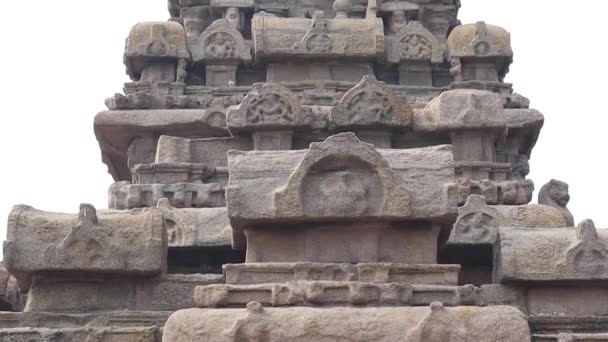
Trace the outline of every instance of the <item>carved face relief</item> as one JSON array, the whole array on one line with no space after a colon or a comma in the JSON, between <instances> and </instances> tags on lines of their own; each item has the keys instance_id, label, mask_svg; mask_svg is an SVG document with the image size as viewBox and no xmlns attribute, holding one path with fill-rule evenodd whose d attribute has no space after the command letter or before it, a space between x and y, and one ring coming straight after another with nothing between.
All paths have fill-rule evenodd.
<instances>
[{"instance_id":1,"label":"carved face relief","mask_svg":"<svg viewBox=\"0 0 608 342\"><path fill-rule=\"evenodd\" d=\"M248 106L246 114L247 121L251 123L262 123L266 122L275 123L287 121L288 122L294 122L294 110L289 102L278 94L272 93L264 93L259 96L255 97Z\"/></svg>"},{"instance_id":2,"label":"carved face relief","mask_svg":"<svg viewBox=\"0 0 608 342\"><path fill-rule=\"evenodd\" d=\"M310 172L305 178L302 185L302 201L305 213L309 215L330 216L342 217L347 216L355 216L378 213L383 207L383 189L381 180L376 172L362 162L354 160L341 160L330 158L320 161L318 166L312 168Z\"/></svg>"},{"instance_id":3,"label":"carved face relief","mask_svg":"<svg viewBox=\"0 0 608 342\"><path fill-rule=\"evenodd\" d=\"M404 36L400 42L401 52L401 57L405 59L414 60L430 60L432 56L432 46L428 39L421 35L414 34Z\"/></svg>"},{"instance_id":4,"label":"carved face relief","mask_svg":"<svg viewBox=\"0 0 608 342\"><path fill-rule=\"evenodd\" d=\"M238 57L238 53L237 44L234 38L230 34L223 32L216 32L208 37L206 41L204 46L205 56L218 59L234 59Z\"/></svg>"}]
</instances>

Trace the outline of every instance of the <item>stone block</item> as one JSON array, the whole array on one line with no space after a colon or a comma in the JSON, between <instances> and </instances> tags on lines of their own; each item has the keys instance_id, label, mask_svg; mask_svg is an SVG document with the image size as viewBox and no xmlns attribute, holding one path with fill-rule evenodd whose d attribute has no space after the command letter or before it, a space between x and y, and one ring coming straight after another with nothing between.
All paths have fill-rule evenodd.
<instances>
[{"instance_id":1,"label":"stone block","mask_svg":"<svg viewBox=\"0 0 608 342\"><path fill-rule=\"evenodd\" d=\"M432 264L437 263L437 241L440 231L440 226L422 222L401 222L390 224L362 224L358 223L338 224L323 223L273 226L258 225L250 228L245 228L245 234L247 242L246 263L281 262L317 262L326 263L330 262L343 263L383 263Z\"/></svg>"},{"instance_id":2,"label":"stone block","mask_svg":"<svg viewBox=\"0 0 608 342\"><path fill-rule=\"evenodd\" d=\"M608 342L608 333L561 333L557 334L534 334L533 336L535 342Z\"/></svg>"},{"instance_id":3,"label":"stone block","mask_svg":"<svg viewBox=\"0 0 608 342\"><path fill-rule=\"evenodd\" d=\"M87 313L129 310L134 311L169 311L193 307L192 294L196 286L223 283L225 277L216 274L166 275L144 278L138 277L105 275L99 274L43 275L35 275L28 297L25 312L83 313Z\"/></svg>"},{"instance_id":4,"label":"stone block","mask_svg":"<svg viewBox=\"0 0 608 342\"><path fill-rule=\"evenodd\" d=\"M567 223L562 215L557 209L547 206L534 204L519 206L508 206L504 205L494 206L487 205L484 197L479 195L471 195L467 200L466 205L458 208L459 214L457 219L452 229L450 237L448 241L448 245L493 245L497 240L499 227L514 227L545 228L566 227Z\"/></svg>"},{"instance_id":5,"label":"stone block","mask_svg":"<svg viewBox=\"0 0 608 342\"><path fill-rule=\"evenodd\" d=\"M312 59L321 57L325 59L339 60L343 63L347 61L375 60L384 57L385 53L383 25L382 20L374 16L367 19L326 19L321 12L316 12L314 18L310 19L300 18L283 18L272 16L254 15L252 22L252 34L254 45L253 47L256 61L266 60L271 61L283 60L287 57L292 59Z\"/></svg>"},{"instance_id":6,"label":"stone block","mask_svg":"<svg viewBox=\"0 0 608 342\"><path fill-rule=\"evenodd\" d=\"M433 219L456 214L456 207L448 205L444 184L454 181L452 151L448 145L406 150L377 150L371 145L359 141L353 133L343 133L331 137L321 143L313 143L309 150L279 151L229 152L229 171L231 176L226 194L231 220L252 223L290 221L303 221L335 219L350 220L368 218L395 220Z\"/></svg>"},{"instance_id":7,"label":"stone block","mask_svg":"<svg viewBox=\"0 0 608 342\"><path fill-rule=\"evenodd\" d=\"M253 149L253 144L252 140L238 137L224 138L190 139L171 136L161 136L159 139L157 153L155 163L189 163L202 164L211 168L215 168L217 172L228 166L227 152L231 150L249 151Z\"/></svg>"},{"instance_id":8,"label":"stone block","mask_svg":"<svg viewBox=\"0 0 608 342\"><path fill-rule=\"evenodd\" d=\"M200 208L192 209L188 208L180 209L172 207L167 199L161 199L158 203L158 207L162 210L167 232L168 246L172 248L211 247L227 247L231 246L232 238L232 231L225 207L219 208Z\"/></svg>"},{"instance_id":9,"label":"stone block","mask_svg":"<svg viewBox=\"0 0 608 342\"><path fill-rule=\"evenodd\" d=\"M341 306L345 305L364 306L415 306L428 305L435 300L440 300L446 305L453 306L476 303L477 299L475 292L470 299L463 296L466 292L464 287L448 286L433 286L413 285L401 283L370 283L354 281L301 281L294 283L259 284L247 285L216 285L200 286L195 289L194 296L196 307L205 308L228 307L243 307L252 300L265 305L277 307L290 306Z\"/></svg>"},{"instance_id":10,"label":"stone block","mask_svg":"<svg viewBox=\"0 0 608 342\"><path fill-rule=\"evenodd\" d=\"M440 303L434 303L429 307L342 308L264 308L260 303L250 302L245 309L194 309L178 311L170 317L164 329L163 340L174 342L191 342L198 341L205 336L214 336L214 341L243 341L249 339L262 338L266 340L292 341L296 340L321 342L334 341L338 338L355 342L392 342L402 340L417 342L430 341L464 341L468 340L484 342L496 341L511 342L531 342L530 332L524 315L515 308L499 306L483 308L475 307L462 307L446 308Z\"/></svg>"},{"instance_id":11,"label":"stone block","mask_svg":"<svg viewBox=\"0 0 608 342\"><path fill-rule=\"evenodd\" d=\"M188 46L194 62L200 62L208 64L221 65L230 65L234 66L244 62L250 62L252 59L250 47L244 39L241 33L232 25L228 19L217 19L203 31L201 35L190 40ZM216 84L206 84L209 86L221 86Z\"/></svg>"},{"instance_id":12,"label":"stone block","mask_svg":"<svg viewBox=\"0 0 608 342\"><path fill-rule=\"evenodd\" d=\"M62 328L58 329L38 328L26 328L0 329L0 341L5 342L15 342L19 341L36 342L80 342L85 341L114 342L157 342L159 333L155 326L150 328L107 328L103 329L81 328Z\"/></svg>"},{"instance_id":13,"label":"stone block","mask_svg":"<svg viewBox=\"0 0 608 342\"><path fill-rule=\"evenodd\" d=\"M572 281L577 281L580 285L585 281L608 281L608 230L596 230L592 221L588 220L583 222L576 228L525 228L499 227L499 239L494 251L495 264L494 275L495 281L503 283L514 282L549 282L556 283Z\"/></svg>"},{"instance_id":14,"label":"stone block","mask_svg":"<svg viewBox=\"0 0 608 342\"><path fill-rule=\"evenodd\" d=\"M30 312L0 312L0 330L5 329L11 329L27 327L32 328L61 329L72 329L85 327L99 329L113 328L117 329L126 328L139 328L162 327L165 323L172 311L100 311L92 313ZM82 342L84 340L78 340L78 342ZM192 300L191 295L189 300Z\"/></svg>"},{"instance_id":15,"label":"stone block","mask_svg":"<svg viewBox=\"0 0 608 342\"><path fill-rule=\"evenodd\" d=\"M338 128L394 128L407 127L411 124L412 112L411 107L404 101L384 83L373 79L373 76L364 76L362 80L358 84L343 95L338 105L333 108L329 118L329 122L330 126Z\"/></svg>"},{"instance_id":16,"label":"stone block","mask_svg":"<svg viewBox=\"0 0 608 342\"><path fill-rule=\"evenodd\" d=\"M126 42L124 58L127 68L127 72L133 80L152 82L164 81L173 82L183 82L183 79L179 81L179 74L177 71L177 60L190 60L190 55L186 46L186 35L183 26L175 22L143 22L135 25L132 29Z\"/></svg>"},{"instance_id":17,"label":"stone block","mask_svg":"<svg viewBox=\"0 0 608 342\"><path fill-rule=\"evenodd\" d=\"M503 111L503 99L500 95L487 91L459 89L444 92L429 103L427 105L423 111L415 113L413 120L413 126L415 131L438 131L447 130L451 131L464 130L484 130L489 131L504 132L507 126Z\"/></svg>"},{"instance_id":18,"label":"stone block","mask_svg":"<svg viewBox=\"0 0 608 342\"><path fill-rule=\"evenodd\" d=\"M513 59L513 52L511 48L511 38L509 32L499 27L487 24L483 22L457 26L450 34L447 41L447 50L448 58L452 60L452 75L455 81L469 81L473 80L482 81L502 81L506 74Z\"/></svg>"},{"instance_id":19,"label":"stone block","mask_svg":"<svg viewBox=\"0 0 608 342\"><path fill-rule=\"evenodd\" d=\"M156 206L159 200L166 198L173 207L180 208L204 208L225 207L224 188L221 184L215 183L204 184L202 183L183 183L161 184L132 184L128 182L118 182L111 185L109 192L109 208L123 210L137 208L152 207Z\"/></svg>"},{"instance_id":20,"label":"stone block","mask_svg":"<svg viewBox=\"0 0 608 342\"><path fill-rule=\"evenodd\" d=\"M229 111L227 118L227 125L232 133L244 132L275 130L283 131L300 127L309 126L311 119L310 109L303 107L299 98L296 94L289 89L275 83L269 82L255 84L251 91L249 91L239 106Z\"/></svg>"},{"instance_id":21,"label":"stone block","mask_svg":"<svg viewBox=\"0 0 608 342\"><path fill-rule=\"evenodd\" d=\"M139 159L145 163L153 163L156 150L156 141L160 135L186 136L195 138L212 137L227 137L229 133L226 127L209 115L207 110L199 109L180 109L162 110L157 109L153 110L123 110L102 112L97 115L94 122L95 134L101 149L103 162L108 166L108 171L116 181L130 181L132 177L128 160L129 150L133 142L139 137L149 137L151 151L147 152L148 159Z\"/></svg>"},{"instance_id":22,"label":"stone block","mask_svg":"<svg viewBox=\"0 0 608 342\"><path fill-rule=\"evenodd\" d=\"M227 284L248 284L283 283L305 281L356 281L374 283L424 284L431 285L456 285L458 281L458 273L461 268L457 265L415 265L383 263L379 264L355 264L317 263L307 262L303 263L263 263L229 264L223 265Z\"/></svg>"},{"instance_id":23,"label":"stone block","mask_svg":"<svg viewBox=\"0 0 608 342\"><path fill-rule=\"evenodd\" d=\"M128 211L100 211L98 214L93 206L82 203L79 214L63 214L40 211L28 206L16 206L9 216L8 229L8 237L4 244L4 260L6 268L18 279L22 289L28 289L31 275L40 272L89 272L138 275L147 276L161 273L166 267L167 241L162 212L158 209L147 209Z\"/></svg>"},{"instance_id":24,"label":"stone block","mask_svg":"<svg viewBox=\"0 0 608 342\"><path fill-rule=\"evenodd\" d=\"M560 287L546 287L539 286L527 289L527 305L530 315L539 316L558 316L581 317L604 316L608 316L608 289L600 287L585 287L583 291L580 287L573 286L571 287L566 286Z\"/></svg>"},{"instance_id":25,"label":"stone block","mask_svg":"<svg viewBox=\"0 0 608 342\"><path fill-rule=\"evenodd\" d=\"M183 163L156 163L154 164L139 164L132 168L133 179L136 184L160 184L183 183L188 183L203 182L211 177L215 173L215 169L210 168L203 164Z\"/></svg>"},{"instance_id":26,"label":"stone block","mask_svg":"<svg viewBox=\"0 0 608 342\"><path fill-rule=\"evenodd\" d=\"M173 311L186 308L194 307L194 304L192 295L196 287L211 284L218 284L224 282L224 276L217 274L191 274L185 275L171 274L155 278L148 281L140 281L137 286L136 291L136 303L135 310L146 311Z\"/></svg>"},{"instance_id":27,"label":"stone block","mask_svg":"<svg viewBox=\"0 0 608 342\"><path fill-rule=\"evenodd\" d=\"M425 62L430 66L431 63L436 64L444 63L444 48L436 37L418 21L410 21L403 27L386 41L387 56L387 61L398 64L402 61L415 62Z\"/></svg>"}]
</instances>

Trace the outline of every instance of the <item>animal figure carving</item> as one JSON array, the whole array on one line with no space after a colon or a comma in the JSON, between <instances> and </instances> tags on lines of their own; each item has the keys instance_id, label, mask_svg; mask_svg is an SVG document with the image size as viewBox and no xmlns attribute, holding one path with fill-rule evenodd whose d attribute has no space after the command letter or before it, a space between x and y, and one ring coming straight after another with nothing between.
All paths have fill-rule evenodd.
<instances>
[{"instance_id":1,"label":"animal figure carving","mask_svg":"<svg viewBox=\"0 0 608 342\"><path fill-rule=\"evenodd\" d=\"M573 228L574 224L574 219L572 214L567 207L570 200L569 187L567 183L553 179L541 188L538 199L539 204L541 204L553 207L559 210L565 218L568 226Z\"/></svg>"}]
</instances>

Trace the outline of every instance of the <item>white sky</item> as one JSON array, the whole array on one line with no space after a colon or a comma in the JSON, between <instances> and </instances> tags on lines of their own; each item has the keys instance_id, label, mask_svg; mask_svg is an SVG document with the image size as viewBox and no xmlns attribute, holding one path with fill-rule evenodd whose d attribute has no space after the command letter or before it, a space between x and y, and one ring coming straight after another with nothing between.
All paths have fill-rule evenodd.
<instances>
[{"instance_id":1,"label":"white sky","mask_svg":"<svg viewBox=\"0 0 608 342\"><path fill-rule=\"evenodd\" d=\"M122 60L125 37L135 22L167 19L166 0L113 0L95 1L57 0L30 0L25 3L21 1L4 1L2 8L5 15L0 24L3 40L0 63L3 67L2 106L0 117L0 154L2 158L0 201L0 237L5 238L6 220L13 204L28 204L47 211L77 212L79 202L92 203L98 208L107 208L107 190L112 181L103 164L93 130L93 119L96 113L105 109L104 99L122 90L122 84L127 81ZM464 4L459 16L464 24L481 20L504 27L511 32L515 58L507 81L514 83L516 91L530 98L532 106L545 114L546 123L532 157L530 178L535 181L537 190L552 177L569 183L572 200L569 206L577 222L592 217L598 227L608 228L608 209L603 201L608 191L606 147L608 114L602 104L608 72L601 59L607 55L605 14L608 7L608 2L595 0L578 0L575 9L567 3L550 0L461 0Z\"/></svg>"}]
</instances>

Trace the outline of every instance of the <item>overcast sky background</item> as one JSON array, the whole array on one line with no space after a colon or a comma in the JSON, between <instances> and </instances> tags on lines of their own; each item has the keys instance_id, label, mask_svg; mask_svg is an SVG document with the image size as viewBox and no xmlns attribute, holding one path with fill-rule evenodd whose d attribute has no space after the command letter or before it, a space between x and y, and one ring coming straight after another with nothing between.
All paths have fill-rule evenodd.
<instances>
[{"instance_id":1,"label":"overcast sky background","mask_svg":"<svg viewBox=\"0 0 608 342\"><path fill-rule=\"evenodd\" d=\"M7 217L13 204L28 204L46 211L77 212L79 203L92 203L98 208L107 208L107 190L112 181L103 163L93 131L93 121L95 114L105 109L104 99L120 91L127 80L122 62L124 41L131 27L137 22L168 19L166 0L113 0L95 1L57 0L30 0L24 1L4 1L3 6L4 17L0 23L4 43L1 48L0 61L3 69L0 147L2 159L0 201L0 238L5 239ZM578 0L575 10L565 2L550 0L464 0L459 19L464 23L472 23L480 20L503 27L511 32L516 59L506 80L513 83L515 90L531 99L531 107L538 109L545 115L546 122L532 157L530 178L535 181L537 190L553 177L569 183L572 200L569 206L577 222L591 217L599 228L608 228L608 209L604 201L608 192L608 160L606 156L607 138L606 82L608 75L603 59L607 56L606 37L608 33L605 16L608 2L595 0Z\"/></svg>"}]
</instances>

